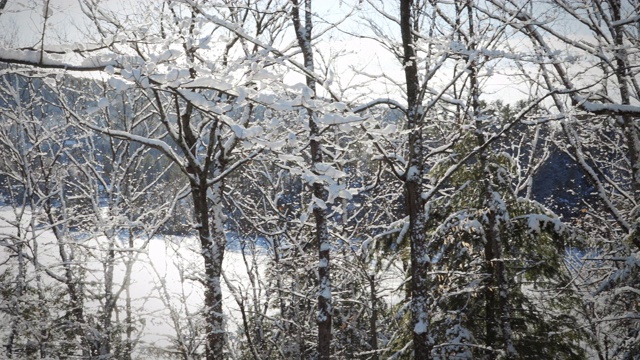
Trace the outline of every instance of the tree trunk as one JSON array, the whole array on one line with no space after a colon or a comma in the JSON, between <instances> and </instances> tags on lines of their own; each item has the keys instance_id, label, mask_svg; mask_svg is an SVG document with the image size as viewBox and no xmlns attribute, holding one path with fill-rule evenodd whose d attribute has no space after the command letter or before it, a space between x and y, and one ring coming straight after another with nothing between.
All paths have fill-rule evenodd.
<instances>
[{"instance_id":1,"label":"tree trunk","mask_svg":"<svg viewBox=\"0 0 640 360\"><path fill-rule=\"evenodd\" d=\"M18 272L15 278L16 288L14 295L15 299L11 305L12 311L16 314L13 318L11 324L11 328L6 345L5 346L7 359L13 358L15 349L14 348L15 343L18 339L19 335L19 323L21 319L22 313L20 309L20 300L26 290L25 278L26 276L26 265L23 253L24 243L21 241L20 230L18 227L18 233L16 238L19 242L16 247L18 263Z\"/></svg>"},{"instance_id":2,"label":"tree trunk","mask_svg":"<svg viewBox=\"0 0 640 360\"><path fill-rule=\"evenodd\" d=\"M318 342L317 347L318 359L325 360L330 358L330 347L332 336L332 317L330 265L330 245L327 227L327 211L314 204L313 212L315 220L315 242L318 248L318 311L317 315L318 335ZM301 20L298 0L292 0L293 5L292 12L292 17L299 46L303 55L305 68L311 74L314 70L313 51L311 45L312 22L311 17L311 0L304 0L304 25ZM316 166L323 161L321 146L319 139L321 135L312 110L308 109L308 117L311 159L312 171L316 172ZM313 196L318 199L326 200L324 185L320 182L315 182L312 186ZM306 84L312 92L312 98L316 95L316 83L312 76L306 75Z\"/></svg>"},{"instance_id":3,"label":"tree trunk","mask_svg":"<svg viewBox=\"0 0 640 360\"><path fill-rule=\"evenodd\" d=\"M493 261L495 258L493 251L493 246L487 241L484 251L485 259L486 273L489 274L485 282L484 294L485 308L485 345L495 350L497 336L498 332L496 315L495 310L495 289L496 287L493 274L495 273ZM493 352L489 355L489 359L495 359L497 353Z\"/></svg>"},{"instance_id":4,"label":"tree trunk","mask_svg":"<svg viewBox=\"0 0 640 360\"><path fill-rule=\"evenodd\" d=\"M205 276L203 280L205 287L204 297L206 330L206 360L223 359L226 336L223 317L221 283L222 263L224 252L224 232L222 226L221 209L222 193L222 185L219 181L211 187L212 199L212 214L210 215L207 197L206 175L202 175L197 183L192 183L192 194L194 205L195 216L198 222L198 230L201 246L201 251L205 268Z\"/></svg>"},{"instance_id":5,"label":"tree trunk","mask_svg":"<svg viewBox=\"0 0 640 360\"><path fill-rule=\"evenodd\" d=\"M631 169L633 198L636 203L640 203L640 135L634 118L627 114L622 116L622 122L623 132L628 151L628 156ZM618 82L620 93L620 97L622 105L631 105L630 97L628 56L624 39L624 25L618 25L613 27L615 48L615 75ZM634 218L631 231L631 240L640 251L640 224ZM610 2L612 17L612 21L616 22L621 20L621 0L614 0Z\"/></svg>"},{"instance_id":6,"label":"tree trunk","mask_svg":"<svg viewBox=\"0 0 640 360\"><path fill-rule=\"evenodd\" d=\"M129 254L129 257L127 265L127 274L130 275L125 277L125 309L126 317L125 321L126 331L126 342L123 351L123 360L132 360L133 344L133 334L134 328L133 324L131 296L131 278L130 276L132 267L136 259L133 254ZM133 249L135 245L134 242L134 238L131 230L129 233L129 240L128 244L129 248Z\"/></svg>"},{"instance_id":7,"label":"tree trunk","mask_svg":"<svg viewBox=\"0 0 640 360\"><path fill-rule=\"evenodd\" d=\"M369 280L371 309L370 328L370 333L371 338L370 342L371 350L374 352L370 360L379 360L378 349L378 339L377 326L378 314L377 310L376 281L374 274L369 274Z\"/></svg>"},{"instance_id":8,"label":"tree trunk","mask_svg":"<svg viewBox=\"0 0 640 360\"><path fill-rule=\"evenodd\" d=\"M107 358L111 356L112 318L112 314L115 304L115 300L113 292L113 280L115 256L115 241L114 234L107 234L109 243L107 254L107 258L103 264L104 270L104 306L102 318L102 332L100 335L100 354L101 358Z\"/></svg>"},{"instance_id":9,"label":"tree trunk","mask_svg":"<svg viewBox=\"0 0 640 360\"><path fill-rule=\"evenodd\" d=\"M408 104L407 125L409 132L409 154L408 169L405 175L405 198L410 224L409 230L411 245L411 303L414 355L415 359L430 359L432 343L429 334L430 321L428 308L429 304L429 287L428 272L430 268L430 260L426 241L425 226L426 216L424 202L422 198L423 176L424 171L423 164L422 124L423 120L422 108L419 99L419 84L415 45L413 32L414 24L412 9L414 5L412 0L401 0L400 7L400 14L404 69Z\"/></svg>"}]
</instances>

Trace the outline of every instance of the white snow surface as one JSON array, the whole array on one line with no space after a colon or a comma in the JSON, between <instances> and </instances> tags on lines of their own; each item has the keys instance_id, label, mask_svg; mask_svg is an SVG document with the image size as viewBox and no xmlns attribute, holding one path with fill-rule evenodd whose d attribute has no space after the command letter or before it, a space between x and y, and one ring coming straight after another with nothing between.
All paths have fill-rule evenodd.
<instances>
[{"instance_id":1,"label":"white snow surface","mask_svg":"<svg viewBox=\"0 0 640 360\"><path fill-rule=\"evenodd\" d=\"M138 325L140 340L133 358L142 359L151 359L156 357L147 348L171 348L171 342L176 336L169 308L176 310L184 327L188 313L192 315L200 309L203 303L203 287L194 279L204 273L197 238L170 236L153 238L147 242L142 239L135 239L135 248L127 248L122 242L118 246L114 276L115 292L122 286L125 273L124 258L132 254L138 255L138 260L133 264L130 287L133 313L144 323L144 327ZM89 256L77 256L76 260L86 259L84 264L89 271L85 281L94 282L93 291L101 291L104 281L103 267L100 259L105 259L107 246L105 237L97 237L77 243L84 253L92 252ZM41 265L60 275L63 273L55 236L48 230L35 230L39 256ZM241 252L227 250L224 258L223 267L226 279L231 282L236 291L246 292L250 285ZM8 237L15 236L16 230L9 222L15 222L15 215L10 207L0 207L0 274L7 269L6 259L13 253L5 247ZM234 335L241 318L238 307L228 286L222 280L223 304L229 334ZM90 301L85 304L87 313L95 314L99 305L97 301ZM120 297L117 309L120 319L124 319L124 291ZM65 286L44 273L43 278L44 285ZM28 281L35 281L33 267L30 263L28 271ZM168 300L164 299L162 285L166 285ZM4 314L0 314L0 324L7 321ZM266 257L258 257L260 269ZM0 339L7 335L3 331L0 326ZM32 236L27 233L27 241ZM185 279L181 282L181 272Z\"/></svg>"}]
</instances>

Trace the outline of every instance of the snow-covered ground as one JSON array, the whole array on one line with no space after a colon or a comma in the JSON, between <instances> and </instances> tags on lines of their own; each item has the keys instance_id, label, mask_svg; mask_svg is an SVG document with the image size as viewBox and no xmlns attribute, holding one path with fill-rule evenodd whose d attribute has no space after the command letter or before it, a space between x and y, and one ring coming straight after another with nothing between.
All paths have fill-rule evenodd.
<instances>
[{"instance_id":1,"label":"snow-covered ground","mask_svg":"<svg viewBox=\"0 0 640 360\"><path fill-rule=\"evenodd\" d=\"M135 255L136 259L132 266L129 290L133 313L136 317L140 340L136 358L143 358L148 348L169 348L176 337L176 328L181 327L186 334L191 319L195 324L198 319L194 316L203 304L203 289L196 279L202 272L202 265L197 239L190 237L155 237L148 241L136 239L133 248L120 242L117 247L114 274L114 294L124 285L127 259ZM97 237L73 244L77 252L75 261L87 269L85 281L87 288L99 293L103 289L105 276L103 262L107 255L107 237ZM38 229L34 231L23 233L22 238L28 243L30 255L35 251L34 240L37 244L37 256L41 265L62 276L62 265L58 249L58 241L51 230ZM10 238L16 235L15 214L10 207L0 207L0 275L10 266L15 266L15 261L6 261L12 253L5 246L15 242ZM232 283L236 291L246 291L250 284L242 254L238 251L227 251L223 263L226 279ZM223 284L224 307L228 328L232 333L237 329L239 316L236 303L227 285ZM126 291L122 291L113 318L123 320ZM41 278L45 285L65 286L44 273ZM86 303L87 313L95 313L100 305L97 300ZM36 282L34 268L31 263L28 267L28 282ZM0 339L6 335L7 327L0 326ZM258 256L257 260L260 268L267 257ZM0 324L5 323L7 319L0 313ZM28 225L30 218L26 215L22 225Z\"/></svg>"},{"instance_id":2,"label":"snow-covered ground","mask_svg":"<svg viewBox=\"0 0 640 360\"><path fill-rule=\"evenodd\" d=\"M134 239L134 247L129 247L128 240L120 239L116 243L113 293L119 293L118 305L112 317L114 321L124 322L126 291L125 282L128 262L135 258L131 265L129 292L138 342L135 348L135 359L158 359L158 349L174 350L175 339L182 334L186 339L193 338L190 328L199 326L199 338L203 333L201 318L196 315L203 305L203 288L197 279L204 273L198 240L194 237L158 236L147 241L141 238ZM226 251L224 259L223 304L230 340L243 341L236 333L242 318L234 295L245 295L245 307L254 294L246 263L257 268L259 278L263 277L268 257L264 254L243 254L235 245ZM92 294L98 296L104 293L105 273L104 261L107 257L109 242L105 236L90 237L85 234L83 240L67 239L64 246L75 249L75 269L85 269L85 295ZM29 224L31 217L23 216L21 238L28 246L26 252L31 255L36 251L40 265L58 275L63 276L63 267L56 238L53 232L34 222ZM17 265L15 257L7 263L8 257L16 254L6 246L16 243L16 216L11 207L0 207L0 274ZM401 300L401 288L404 277L400 268L392 266L383 272L381 294L391 305ZM99 300L87 300L85 304L85 315L96 315L102 305ZM0 313L0 342L4 342L9 330L8 319L4 313ZM47 286L63 288L64 284L41 271L42 282ZM27 279L34 288L36 279L33 263L28 263L27 268ZM263 247L258 246L259 251L265 251ZM74 233L77 239L82 234Z\"/></svg>"}]
</instances>

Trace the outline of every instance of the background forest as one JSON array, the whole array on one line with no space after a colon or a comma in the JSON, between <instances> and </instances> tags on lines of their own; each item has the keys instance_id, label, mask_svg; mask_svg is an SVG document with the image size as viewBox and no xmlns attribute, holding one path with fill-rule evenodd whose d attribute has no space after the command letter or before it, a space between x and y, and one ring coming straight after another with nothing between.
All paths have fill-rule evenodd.
<instances>
[{"instance_id":1,"label":"background forest","mask_svg":"<svg viewBox=\"0 0 640 360\"><path fill-rule=\"evenodd\" d=\"M61 11L63 2L6 0L0 4L0 99L0 358L26 359L640 359L640 2L636 0L470 0L466 1L388 0L332 1L306 0L206 0L120 1L79 0L75 8L82 18ZM20 40L17 21L27 12L39 30L31 43Z\"/></svg>"}]
</instances>

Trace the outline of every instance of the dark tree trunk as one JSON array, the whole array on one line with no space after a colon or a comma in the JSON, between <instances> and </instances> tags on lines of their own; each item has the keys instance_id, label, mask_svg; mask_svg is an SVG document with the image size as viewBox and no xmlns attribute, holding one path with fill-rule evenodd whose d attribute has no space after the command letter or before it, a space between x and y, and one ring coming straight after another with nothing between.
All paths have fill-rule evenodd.
<instances>
[{"instance_id":1,"label":"dark tree trunk","mask_svg":"<svg viewBox=\"0 0 640 360\"><path fill-rule=\"evenodd\" d=\"M495 291L494 270L493 261L495 257L493 253L493 246L488 241L485 245L485 259L486 273L489 274L485 282L484 294L485 308L485 330L486 334L485 339L485 345L488 347L495 348L498 331L494 303L495 305ZM489 359L495 359L496 354L493 352L489 355Z\"/></svg>"},{"instance_id":2,"label":"dark tree trunk","mask_svg":"<svg viewBox=\"0 0 640 360\"><path fill-rule=\"evenodd\" d=\"M377 352L378 350L378 337L377 328L378 314L377 309L376 282L375 275L371 274L369 276L370 300L371 304L370 333L371 338L370 343L371 349L374 353L371 358L371 360L378 360L379 356Z\"/></svg>"},{"instance_id":3,"label":"dark tree trunk","mask_svg":"<svg viewBox=\"0 0 640 360\"><path fill-rule=\"evenodd\" d=\"M109 247L107 253L107 258L103 264L104 270L104 307L101 321L102 323L102 331L100 335L100 348L99 352L101 357L106 358L111 357L112 318L112 315L115 304L115 300L113 292L113 279L115 255L114 241L113 234L108 234Z\"/></svg>"},{"instance_id":4,"label":"dark tree trunk","mask_svg":"<svg viewBox=\"0 0 640 360\"><path fill-rule=\"evenodd\" d=\"M628 157L631 169L633 197L636 203L640 203L640 135L634 118L627 114L622 116L622 125L628 152ZM630 76L629 77L628 55L624 38L624 25L618 25L613 27L614 35L615 51L615 75L619 85L620 93L620 97L622 105L631 105L629 84ZM612 15L612 21L616 22L621 20L621 7L622 5L620 0L613 0L608 3L610 3ZM640 225L637 220L632 223L631 236L631 240L638 249L640 249Z\"/></svg>"},{"instance_id":5,"label":"dark tree trunk","mask_svg":"<svg viewBox=\"0 0 640 360\"><path fill-rule=\"evenodd\" d=\"M332 337L332 317L330 265L330 245L327 227L327 215L325 209L315 206L313 210L315 222L315 240L318 250L318 312L317 316L318 334L318 342L317 346L318 358L322 360L329 359L331 352L330 346ZM303 55L305 68L311 74L314 70L313 51L311 45L312 34L311 0L304 0L304 25L300 16L300 5L298 0L292 0L292 17L299 46ZM323 161L321 146L319 138L321 136L319 128L315 120L315 113L309 109L308 116L311 159L311 165L314 172L316 171L316 166ZM315 182L312 187L313 196L319 199L326 200L324 185L319 182ZM307 74L306 83L313 93L315 98L316 83L313 77Z\"/></svg>"},{"instance_id":6,"label":"dark tree trunk","mask_svg":"<svg viewBox=\"0 0 640 360\"><path fill-rule=\"evenodd\" d=\"M414 4L412 0L401 0L400 7L401 29L403 53L403 61L408 105L407 126L409 133L409 156L408 167L405 177L405 198L410 224L409 232L411 243L411 284L412 294L411 303L414 355L415 359L430 359L432 343L429 334L430 321L428 311L430 295L428 272L430 268L430 261L426 239L425 228L426 216L424 202L422 198L423 178L423 144L422 133L423 111L419 100L420 90L414 37L413 32L415 24L412 12Z\"/></svg>"}]
</instances>

